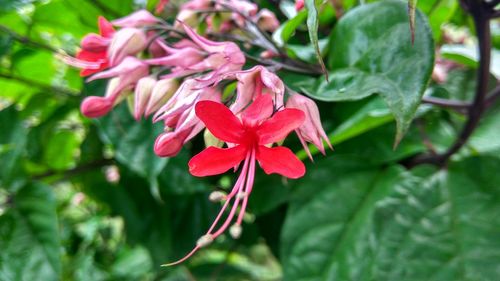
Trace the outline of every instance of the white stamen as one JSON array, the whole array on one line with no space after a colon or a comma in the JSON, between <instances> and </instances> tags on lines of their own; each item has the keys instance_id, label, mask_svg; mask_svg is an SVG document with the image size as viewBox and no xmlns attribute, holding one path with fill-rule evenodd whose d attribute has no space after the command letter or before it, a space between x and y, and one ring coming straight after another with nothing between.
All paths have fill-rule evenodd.
<instances>
[{"instance_id":1,"label":"white stamen","mask_svg":"<svg viewBox=\"0 0 500 281\"><path fill-rule=\"evenodd\" d=\"M197 246L201 248L202 247L204 247L212 243L213 242L213 238L211 234L207 234L199 238L197 242Z\"/></svg>"},{"instance_id":2,"label":"white stamen","mask_svg":"<svg viewBox=\"0 0 500 281\"><path fill-rule=\"evenodd\" d=\"M237 239L241 236L242 230L242 229L241 225L237 224L234 224L230 227L229 231L230 235L235 239Z\"/></svg>"},{"instance_id":3,"label":"white stamen","mask_svg":"<svg viewBox=\"0 0 500 281\"><path fill-rule=\"evenodd\" d=\"M209 200L213 202L218 202L226 200L227 194L221 191L215 191L209 194Z\"/></svg>"},{"instance_id":4,"label":"white stamen","mask_svg":"<svg viewBox=\"0 0 500 281\"><path fill-rule=\"evenodd\" d=\"M240 192L237 194L237 198L240 199L244 199L247 195L247 193L245 192Z\"/></svg>"}]
</instances>

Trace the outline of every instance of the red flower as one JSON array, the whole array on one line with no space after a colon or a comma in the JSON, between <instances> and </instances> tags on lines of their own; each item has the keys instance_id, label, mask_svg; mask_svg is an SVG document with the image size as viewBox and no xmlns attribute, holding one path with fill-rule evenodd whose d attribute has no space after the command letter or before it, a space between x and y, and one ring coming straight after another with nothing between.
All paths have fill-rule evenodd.
<instances>
[{"instance_id":1,"label":"red flower","mask_svg":"<svg viewBox=\"0 0 500 281\"><path fill-rule=\"evenodd\" d=\"M211 199L221 200L225 201L221 210L207 233L198 240L195 248L183 258L175 262L164 265L169 266L181 263L190 257L200 248L209 244L226 230L234 218L239 207L239 213L234 224L230 227L229 232L233 238L238 238L242 230L241 225L251 191L253 186L256 160L267 174L276 173L289 178L298 178L303 176L305 172L305 166L289 149L281 146L272 148L265 145L281 141L292 131L301 126L306 116L300 109L284 109L273 114L273 105L271 95L260 95L241 115L241 121L223 104L211 101L199 101L195 107L196 114L214 136L228 143L231 148L223 148L209 147L192 158L189 163L190 172L195 176L206 176L220 174L237 166L244 161L241 173L229 195L225 195L218 191L211 195ZM218 222L231 202L232 206L226 219L220 227L216 229Z\"/></svg>"},{"instance_id":2,"label":"red flower","mask_svg":"<svg viewBox=\"0 0 500 281\"><path fill-rule=\"evenodd\" d=\"M273 113L273 107L271 95L262 95L257 99L242 113L242 122L225 106L219 103L208 101L198 102L195 108L196 114L205 124L208 130L215 136L221 140L236 145L230 148L223 148L209 147L191 159L189 163L189 169L192 175L200 177L224 173L231 168L237 166L240 162L254 154L256 159L266 174L276 173L294 179L304 176L305 168L303 164L290 149L283 147L270 148L265 145L281 141L292 131L298 128L304 122L305 116L301 110L293 109L285 109L277 112L271 118L267 119Z\"/></svg>"},{"instance_id":3,"label":"red flower","mask_svg":"<svg viewBox=\"0 0 500 281\"><path fill-rule=\"evenodd\" d=\"M80 75L83 76L88 76L101 71L109 67L109 63L107 54L107 50L115 31L111 23L103 17L99 17L98 21L99 29L99 34L89 34L82 39L81 45L82 49L76 54L76 59L68 60L68 63L76 67L82 68Z\"/></svg>"}]
</instances>

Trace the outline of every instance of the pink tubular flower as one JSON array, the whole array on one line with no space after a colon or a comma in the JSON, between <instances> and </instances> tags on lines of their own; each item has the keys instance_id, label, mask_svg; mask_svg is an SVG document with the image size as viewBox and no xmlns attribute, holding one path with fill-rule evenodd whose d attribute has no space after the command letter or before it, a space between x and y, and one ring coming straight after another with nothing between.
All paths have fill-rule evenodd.
<instances>
[{"instance_id":1,"label":"pink tubular flower","mask_svg":"<svg viewBox=\"0 0 500 281\"><path fill-rule=\"evenodd\" d=\"M148 11L143 9L133 13L125 17L118 19L112 21L112 24L116 26L123 27L132 27L134 28L147 26L156 24L160 22L160 20L154 16L149 12Z\"/></svg>"},{"instance_id":2,"label":"pink tubular flower","mask_svg":"<svg viewBox=\"0 0 500 281\"><path fill-rule=\"evenodd\" d=\"M297 94L292 94L288 100L287 99L286 108L295 108L301 110L305 113L306 118L304 123L296 130L296 132L300 140L310 159L312 160L312 156L306 143L307 142L313 143L319 150L323 154L325 154L325 150L324 148L323 141L325 141L332 150L333 148L322 126L319 111L314 101L304 96Z\"/></svg>"},{"instance_id":3,"label":"pink tubular flower","mask_svg":"<svg viewBox=\"0 0 500 281\"><path fill-rule=\"evenodd\" d=\"M125 96L121 93L129 92L127 91L131 89L131 86L123 87L119 89L118 88L120 85L120 78L112 78L108 83L104 97L94 96L90 96L84 99L80 107L81 111L83 115L89 118L96 118L101 117L105 115L111 111L113 107L121 101L121 97Z\"/></svg>"},{"instance_id":4,"label":"pink tubular flower","mask_svg":"<svg viewBox=\"0 0 500 281\"><path fill-rule=\"evenodd\" d=\"M300 126L304 120L304 113L296 109L285 109L274 114L272 100L269 95L262 95L251 104L242 114L241 121L226 107L218 102L203 101L196 103L196 113L212 134L221 140L235 145L230 148L209 147L192 158L189 162L190 173L195 176L207 176L221 174L232 168L236 167L243 161L242 171L230 193L226 196L222 196L225 202L221 210L207 233L199 239L195 248L183 258L167 266L181 263L191 256L200 248L209 244L226 230L235 217L238 206L240 210L235 222L230 228L230 234L236 239L241 233L241 225L251 191L253 186L255 169L257 160L266 174L276 173L286 177L294 179L302 177L305 172L304 164L287 148L281 146L272 148L265 146L282 140L292 131ZM233 204L227 218L218 229L215 229L220 219L232 200Z\"/></svg>"},{"instance_id":5,"label":"pink tubular flower","mask_svg":"<svg viewBox=\"0 0 500 281\"><path fill-rule=\"evenodd\" d=\"M219 80L231 78L235 78L238 80L237 87L237 95L234 104L230 107L233 112L237 114L250 104L254 100L260 96L267 94L273 96L274 104L278 107L283 107L284 103L283 101L285 88L283 83L279 77L265 68L264 66L258 65L250 69L242 71L231 72L218 78Z\"/></svg>"},{"instance_id":6,"label":"pink tubular flower","mask_svg":"<svg viewBox=\"0 0 500 281\"><path fill-rule=\"evenodd\" d=\"M91 75L101 71L109 67L107 50L115 33L115 31L110 22L107 21L103 16L98 17L99 34L89 34L84 37L81 42L81 50L77 53L76 58L65 56L62 59L69 65L82 69L80 73L82 77Z\"/></svg>"},{"instance_id":7,"label":"pink tubular flower","mask_svg":"<svg viewBox=\"0 0 500 281\"><path fill-rule=\"evenodd\" d=\"M157 80L151 77L144 77L139 79L136 85L135 89L134 98L135 98L134 103L134 117L137 121L143 116L149 101L151 97L152 92Z\"/></svg>"},{"instance_id":8,"label":"pink tubular flower","mask_svg":"<svg viewBox=\"0 0 500 281\"><path fill-rule=\"evenodd\" d=\"M91 118L100 117L106 114L111 110L113 106L119 102L122 93L126 90L133 88L138 81L143 77L147 76L149 72L148 66L134 57L126 57L120 64L115 67L97 74L86 80L91 81L99 79L112 78L108 84L108 89L104 98L98 97L88 97L82 102L81 109L84 115Z\"/></svg>"},{"instance_id":9,"label":"pink tubular flower","mask_svg":"<svg viewBox=\"0 0 500 281\"><path fill-rule=\"evenodd\" d=\"M199 101L211 101L219 103L221 98L220 92L214 88L208 88L201 90L192 91L189 87L193 86L189 82L194 80L187 80L188 83L184 82L176 93L158 113L163 114L158 117L155 116L157 120L163 120L167 129L172 128L161 135L155 140L154 150L157 155L161 157L173 157L179 152L183 145L199 133L205 126L196 115L194 105Z\"/></svg>"},{"instance_id":10,"label":"pink tubular flower","mask_svg":"<svg viewBox=\"0 0 500 281\"><path fill-rule=\"evenodd\" d=\"M197 72L212 70L211 74L208 78L199 81L206 82L205 86L214 82L222 74L232 71L240 70L245 63L245 56L238 46L238 45L232 42L215 42L207 39L199 35L187 25L182 24L186 33L191 39L195 43L199 46L199 48L206 52L207 54L206 58L197 64L190 66L190 70Z\"/></svg>"}]
</instances>

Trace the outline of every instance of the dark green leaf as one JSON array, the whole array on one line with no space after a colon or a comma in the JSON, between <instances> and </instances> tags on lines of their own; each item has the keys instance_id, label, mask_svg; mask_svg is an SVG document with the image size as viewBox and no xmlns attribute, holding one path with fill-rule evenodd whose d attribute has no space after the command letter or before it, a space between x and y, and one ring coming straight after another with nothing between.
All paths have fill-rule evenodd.
<instances>
[{"instance_id":1,"label":"dark green leaf","mask_svg":"<svg viewBox=\"0 0 500 281\"><path fill-rule=\"evenodd\" d=\"M500 245L500 221L497 215L500 210L500 176L494 172L500 169L500 160L491 158L474 158L452 164L449 171L421 167L410 172L398 167L392 167L382 170L359 163L357 167L345 168L339 159L333 157L322 163L295 186L296 191L285 224L282 237L285 276L285 280L465 280L496 280L500 262L500 255L497 250Z\"/></svg>"},{"instance_id":2,"label":"dark green leaf","mask_svg":"<svg viewBox=\"0 0 500 281\"><path fill-rule=\"evenodd\" d=\"M395 117L398 127L396 138L396 144L400 141L409 126L418 106L431 74L434 57L434 45L429 27L424 15L418 11L416 15L416 39L414 45L411 44L411 37L408 31L408 16L403 12L406 6L398 1L384 1L358 7L352 10L343 17L333 31L331 39L331 50L329 60L329 65L333 70L330 83L320 78L313 89L305 89L311 97L332 101L353 100L360 99L375 93L380 94L385 100Z\"/></svg>"},{"instance_id":3,"label":"dark green leaf","mask_svg":"<svg viewBox=\"0 0 500 281\"><path fill-rule=\"evenodd\" d=\"M60 245L55 201L50 187L40 183L33 183L23 187L12 199L12 207L4 214L0 216L0 249L0 280L59 280L61 268L60 253Z\"/></svg>"},{"instance_id":4,"label":"dark green leaf","mask_svg":"<svg viewBox=\"0 0 500 281\"><path fill-rule=\"evenodd\" d=\"M156 138L163 130L162 124L152 124L149 120L136 121L131 115L125 103L116 108L106 116L96 121L100 129L100 133L102 140L106 143L113 145L116 151L116 159L124 165L128 167L135 172L149 180L151 183L153 192L158 192L157 178L167 163L167 159L158 157L153 150L154 142Z\"/></svg>"},{"instance_id":5,"label":"dark green leaf","mask_svg":"<svg viewBox=\"0 0 500 281\"><path fill-rule=\"evenodd\" d=\"M22 165L22 158L26 152L26 148L28 129L26 123L20 118L20 114L13 105L7 108L0 111L0 161L1 165L0 176L0 187L7 188L14 188L25 180Z\"/></svg>"}]
</instances>

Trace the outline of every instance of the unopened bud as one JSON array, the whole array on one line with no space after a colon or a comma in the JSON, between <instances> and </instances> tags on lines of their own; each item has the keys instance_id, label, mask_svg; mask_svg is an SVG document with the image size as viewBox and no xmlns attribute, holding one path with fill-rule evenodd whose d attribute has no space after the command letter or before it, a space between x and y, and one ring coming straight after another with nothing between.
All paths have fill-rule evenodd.
<instances>
[{"instance_id":1,"label":"unopened bud","mask_svg":"<svg viewBox=\"0 0 500 281\"><path fill-rule=\"evenodd\" d=\"M145 34L142 30L135 28L124 28L116 32L110 45L108 51L108 55L111 67L118 64L126 57L131 55L135 55L145 49L147 45L147 39Z\"/></svg>"},{"instance_id":2,"label":"unopened bud","mask_svg":"<svg viewBox=\"0 0 500 281\"><path fill-rule=\"evenodd\" d=\"M241 225L237 224L234 224L230 227L229 231L230 235L235 239L237 239L241 236L242 230L242 229Z\"/></svg>"},{"instance_id":3,"label":"unopened bud","mask_svg":"<svg viewBox=\"0 0 500 281\"><path fill-rule=\"evenodd\" d=\"M89 118L96 118L101 117L105 115L110 112L113 107L113 103L109 98L95 96L91 96L84 99L80 107L81 111L83 115Z\"/></svg>"},{"instance_id":4,"label":"unopened bud","mask_svg":"<svg viewBox=\"0 0 500 281\"><path fill-rule=\"evenodd\" d=\"M151 94L149 101L145 110L145 115L148 116L155 112L159 109L171 98L178 88L178 82L174 79L162 79L157 82L154 87Z\"/></svg>"},{"instance_id":5,"label":"unopened bud","mask_svg":"<svg viewBox=\"0 0 500 281\"><path fill-rule=\"evenodd\" d=\"M215 191L209 194L209 200L213 202L218 202L222 201L226 199L227 194L221 191Z\"/></svg>"},{"instance_id":6,"label":"unopened bud","mask_svg":"<svg viewBox=\"0 0 500 281\"><path fill-rule=\"evenodd\" d=\"M183 140L178 137L175 132L167 132L160 135L156 140L154 146L154 151L158 156L163 157L172 157L178 154L181 149L183 145Z\"/></svg>"},{"instance_id":7,"label":"unopened bud","mask_svg":"<svg viewBox=\"0 0 500 281\"><path fill-rule=\"evenodd\" d=\"M208 129L205 129L204 132L204 136L205 146L208 147L212 146L220 148L222 148L224 144L224 142L215 137Z\"/></svg>"},{"instance_id":8,"label":"unopened bud","mask_svg":"<svg viewBox=\"0 0 500 281\"><path fill-rule=\"evenodd\" d=\"M213 241L213 236L210 234L206 234L198 239L197 243L196 243L199 248L204 247L212 243Z\"/></svg>"},{"instance_id":9,"label":"unopened bud","mask_svg":"<svg viewBox=\"0 0 500 281\"><path fill-rule=\"evenodd\" d=\"M149 77L144 77L139 80L137 84L135 89L134 114L135 120L139 120L146 110L149 101L154 87L156 83L156 79Z\"/></svg>"}]
</instances>

